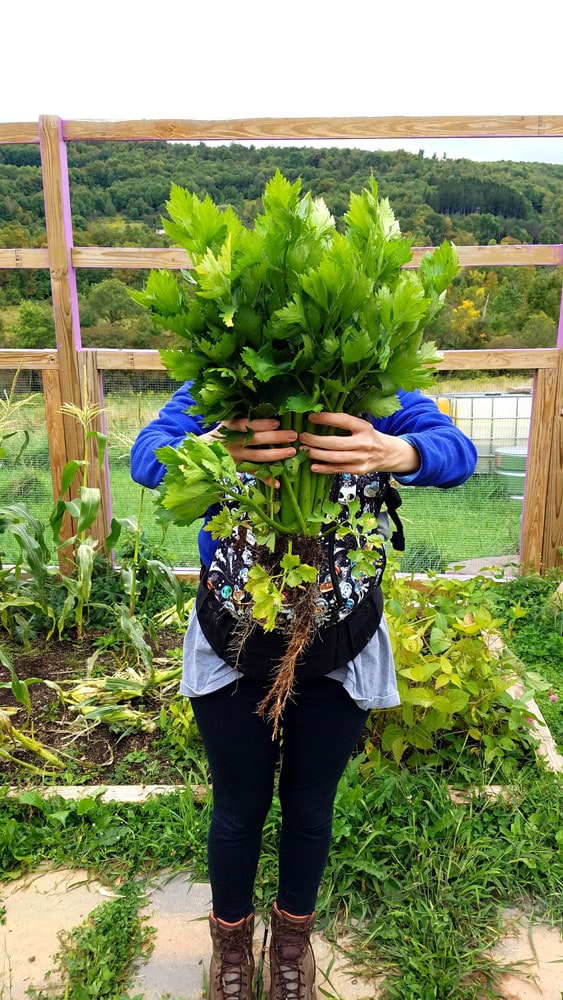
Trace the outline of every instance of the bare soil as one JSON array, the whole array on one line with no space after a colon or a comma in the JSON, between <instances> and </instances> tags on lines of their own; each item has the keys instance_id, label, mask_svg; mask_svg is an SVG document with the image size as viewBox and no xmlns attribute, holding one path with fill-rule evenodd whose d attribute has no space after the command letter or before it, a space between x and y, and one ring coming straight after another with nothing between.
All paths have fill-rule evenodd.
<instances>
[{"instance_id":1,"label":"bare soil","mask_svg":"<svg viewBox=\"0 0 563 1000\"><path fill-rule=\"evenodd\" d=\"M84 681L86 671L86 663L96 650L96 635L80 639L35 641L31 649L25 652L19 647L10 647L10 655L19 680L34 679L28 688L32 706L30 721L26 722L26 711L12 694L8 669L0 665L0 708L17 708L17 713L10 716L11 725L33 737L63 757L68 766L65 771L42 778L8 761L2 761L2 783L36 783L37 779L60 784L78 784L96 782L119 784L144 783L177 783L181 780L177 767L170 759L170 747L165 747L159 727L153 732L119 729L100 723L88 731L77 725L77 715L62 703L56 691L44 682ZM41 767L41 759L15 743L0 740L0 745L21 760ZM160 653L181 648L183 636L180 632L171 631L160 636ZM115 673L115 661L110 654L104 652L97 658L94 675ZM155 710L155 706L137 701L131 707Z\"/></svg>"}]
</instances>

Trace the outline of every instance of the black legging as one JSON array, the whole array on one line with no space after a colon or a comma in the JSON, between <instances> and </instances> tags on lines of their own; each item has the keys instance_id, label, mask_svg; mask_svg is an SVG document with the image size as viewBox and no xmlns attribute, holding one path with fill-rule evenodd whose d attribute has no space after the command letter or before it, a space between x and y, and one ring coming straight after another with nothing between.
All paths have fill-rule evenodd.
<instances>
[{"instance_id":1,"label":"black legging","mask_svg":"<svg viewBox=\"0 0 563 1000\"><path fill-rule=\"evenodd\" d=\"M234 923L253 911L253 888L260 854L263 825L272 801L279 744L271 739L272 726L256 714L256 707L266 690L261 683L246 677L210 694L191 700L209 762L214 800L208 843L208 862L215 916ZM285 708L281 736L281 766L279 787L282 821L279 861L278 906L296 916L313 912L331 841L333 806L337 785L369 715L355 704L339 682L325 677L301 683Z\"/></svg>"}]
</instances>

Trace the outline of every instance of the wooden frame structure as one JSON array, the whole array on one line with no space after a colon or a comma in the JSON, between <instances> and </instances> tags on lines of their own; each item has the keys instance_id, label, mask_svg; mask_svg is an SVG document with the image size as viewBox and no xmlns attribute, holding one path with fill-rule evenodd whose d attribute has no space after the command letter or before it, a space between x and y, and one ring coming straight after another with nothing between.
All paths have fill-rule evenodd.
<instances>
[{"instance_id":1,"label":"wooden frame structure","mask_svg":"<svg viewBox=\"0 0 563 1000\"><path fill-rule=\"evenodd\" d=\"M0 369L34 369L42 372L54 496L58 495L62 469L68 460L82 454L84 445L80 425L59 413L63 401L82 406L86 393L89 401L103 403L103 374L104 370L153 371L163 368L158 351L116 350L85 350L81 345L76 278L77 268L180 269L190 265L185 251L173 248L73 247L66 144L70 141L192 140L255 141L284 138L298 141L378 138L563 136L563 116L328 118L218 120L106 121L64 121L55 116L42 116L37 123L0 123L0 143L31 143L40 145L47 230L47 249L0 248L0 268L48 269L50 273L57 349L41 351L0 350ZM447 351L440 366L444 370L534 370L534 390L520 551L522 565L539 572L563 564L563 298L556 349L493 351ZM460 246L459 251L461 267L563 265L563 245ZM103 500L95 529L100 539L108 533L112 507L107 464L97 477ZM416 266L428 248L416 248L411 266Z\"/></svg>"}]
</instances>

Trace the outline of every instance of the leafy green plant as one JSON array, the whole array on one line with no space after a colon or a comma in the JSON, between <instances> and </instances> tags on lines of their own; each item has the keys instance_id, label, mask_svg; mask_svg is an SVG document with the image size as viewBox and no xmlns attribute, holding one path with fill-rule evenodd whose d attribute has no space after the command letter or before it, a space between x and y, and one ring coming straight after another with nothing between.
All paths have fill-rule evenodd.
<instances>
[{"instance_id":1,"label":"leafy green plant","mask_svg":"<svg viewBox=\"0 0 563 1000\"><path fill-rule=\"evenodd\" d=\"M436 358L431 346L421 344L422 328L441 307L446 288L458 269L457 258L447 242L422 261L419 273L401 270L411 256L410 243L403 237L387 200L379 200L375 181L360 195L351 195L345 234L339 233L322 200L300 195L300 180L291 185L278 171L266 188L263 213L251 231L233 214L174 185L167 207L173 221L162 220L169 235L191 255L195 271L185 273L183 287L170 272L151 272L145 291L130 294L150 311L158 324L179 334L187 342L181 350L163 351L163 359L174 378L194 380L192 390L197 410L210 422L236 417L280 416L283 425L302 430L307 413L324 410L385 415L397 409L396 390L430 384L429 366ZM271 510L278 534L318 534L323 505L331 485L325 477L313 476L303 455L269 471L282 477L279 509ZM193 486L184 488L185 500L179 519L184 524L205 512ZM191 464L199 469L205 493L212 483L220 499L221 488L205 465L205 455L193 454ZM261 537L270 542L269 519L255 523ZM266 506L252 494L249 517ZM164 508L175 511L176 501L163 497ZM190 500L199 508L192 513L187 506ZM188 293L190 282L195 286L195 296ZM245 505L244 492L237 503Z\"/></svg>"},{"instance_id":2,"label":"leafy green plant","mask_svg":"<svg viewBox=\"0 0 563 1000\"><path fill-rule=\"evenodd\" d=\"M67 624L68 615L73 615L78 638L82 638L84 611L89 601L94 563L98 541L86 535L97 516L101 501L100 489L89 486L89 469L90 463L88 449L90 441L96 441L98 465L101 469L105 458L106 436L91 426L100 416L103 409L96 403L90 403L87 396L86 370L84 376L84 403L80 408L77 404L65 403L61 409L62 413L78 422L82 428L84 440L83 458L69 461L63 469L59 499L52 510L50 523L58 553L68 559L74 569L73 573L61 574L61 582L67 593L57 624L60 637ZM61 539L61 530L65 514L70 515L75 526L75 533L69 538ZM81 476L78 495L70 500L61 499ZM108 542L111 549L111 535Z\"/></svg>"},{"instance_id":3,"label":"leafy green plant","mask_svg":"<svg viewBox=\"0 0 563 1000\"><path fill-rule=\"evenodd\" d=\"M24 504L13 504L0 507L0 535L10 535L17 543L15 564L4 566L0 555L0 624L10 635L19 639L25 647L29 647L34 619L39 619L44 626L47 621L50 635L56 626L56 615L49 600L48 589L50 552L45 539L44 528L40 521L31 514ZM29 586L27 574L31 577L33 587Z\"/></svg>"},{"instance_id":4,"label":"leafy green plant","mask_svg":"<svg viewBox=\"0 0 563 1000\"><path fill-rule=\"evenodd\" d=\"M537 702L553 737L559 746L563 747L563 718L561 710L563 693L563 610L556 590L563 577L560 570L542 576L535 574L526 574L497 584L491 591L491 596L498 614L504 618L500 631L505 641L526 668L540 672L547 682L546 688L537 694Z\"/></svg>"},{"instance_id":5,"label":"leafy green plant","mask_svg":"<svg viewBox=\"0 0 563 1000\"><path fill-rule=\"evenodd\" d=\"M494 616L494 605L488 595L492 583L480 577L467 581L431 576L426 580L413 580L390 572L386 579L386 616L393 646L401 704L399 708L371 713L372 752L390 754L397 762L405 760L410 767L425 763L445 766L454 762L468 774L476 763L498 770L506 776L514 773L518 763L533 751L537 744L530 725L529 697L548 685L540 676L524 668L509 650L493 648L491 641L502 620ZM524 681L525 690L520 698L513 697L508 691L517 680Z\"/></svg>"}]
</instances>

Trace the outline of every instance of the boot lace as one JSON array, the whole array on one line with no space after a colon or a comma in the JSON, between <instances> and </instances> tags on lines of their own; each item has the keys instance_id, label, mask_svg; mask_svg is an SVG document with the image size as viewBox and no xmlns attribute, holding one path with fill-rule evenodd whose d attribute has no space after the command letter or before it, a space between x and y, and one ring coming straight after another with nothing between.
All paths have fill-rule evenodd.
<instances>
[{"instance_id":1,"label":"boot lace","mask_svg":"<svg viewBox=\"0 0 563 1000\"><path fill-rule=\"evenodd\" d=\"M221 956L221 961L217 971L216 984L225 1000L237 1000L248 991L248 958L246 950L246 932L243 928L239 933L232 933Z\"/></svg>"},{"instance_id":2,"label":"boot lace","mask_svg":"<svg viewBox=\"0 0 563 1000\"><path fill-rule=\"evenodd\" d=\"M304 1000L306 987L304 966L302 960L309 945L308 932L300 928L294 928L288 929L284 928L283 936L276 946L276 953L278 968L278 995L275 1000Z\"/></svg>"}]
</instances>

